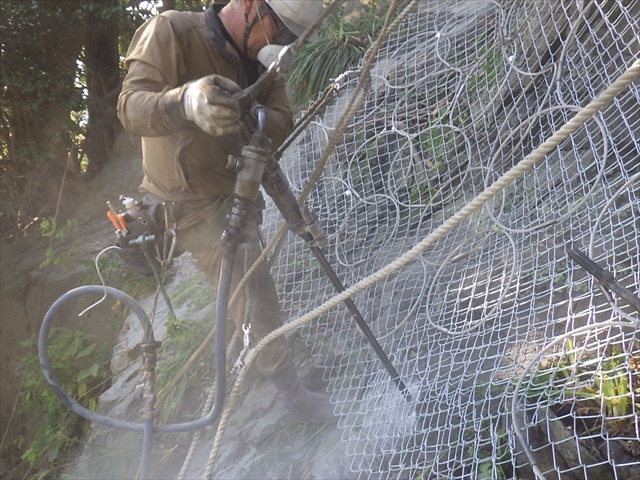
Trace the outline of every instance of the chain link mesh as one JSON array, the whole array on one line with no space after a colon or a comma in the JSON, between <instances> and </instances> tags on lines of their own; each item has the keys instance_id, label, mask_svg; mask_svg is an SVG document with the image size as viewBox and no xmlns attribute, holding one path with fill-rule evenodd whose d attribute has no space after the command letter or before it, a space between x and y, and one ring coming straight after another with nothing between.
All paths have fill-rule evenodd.
<instances>
[{"instance_id":1,"label":"chain link mesh","mask_svg":"<svg viewBox=\"0 0 640 480\"><path fill-rule=\"evenodd\" d=\"M535 478L534 466L548 478L636 478L640 469L640 344L637 312L615 297L611 298L566 254L569 246L581 249L637 296L640 280L640 92L637 81L545 158L402 270L352 297L411 393L409 402L402 396L342 305L313 321L300 332L330 388L353 472L359 478ZM327 256L346 286L354 284L406 252L552 134L637 59L640 51L640 1L577 1L521 0L511 2L430 0L420 2L386 39L370 75L365 102L334 150L309 200L328 236ZM286 317L294 320L336 294L309 250L291 233L271 262ZM346 81L332 105L308 127L281 161L295 192L301 192L356 85L357 77ZM267 236L274 234L280 220L274 207L270 205L265 226Z\"/></svg>"}]
</instances>

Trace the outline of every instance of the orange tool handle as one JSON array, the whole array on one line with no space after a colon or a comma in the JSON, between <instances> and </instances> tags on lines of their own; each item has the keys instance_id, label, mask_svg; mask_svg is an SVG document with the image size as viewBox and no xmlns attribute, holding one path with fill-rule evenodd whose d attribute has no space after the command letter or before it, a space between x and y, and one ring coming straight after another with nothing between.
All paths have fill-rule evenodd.
<instances>
[{"instance_id":1,"label":"orange tool handle","mask_svg":"<svg viewBox=\"0 0 640 480\"><path fill-rule=\"evenodd\" d=\"M125 220L123 215L118 213L117 218L122 230L125 232L129 229L128 228Z\"/></svg>"},{"instance_id":2,"label":"orange tool handle","mask_svg":"<svg viewBox=\"0 0 640 480\"><path fill-rule=\"evenodd\" d=\"M107 215L113 225L117 231L121 230L121 228L115 216L111 211L107 211Z\"/></svg>"}]
</instances>

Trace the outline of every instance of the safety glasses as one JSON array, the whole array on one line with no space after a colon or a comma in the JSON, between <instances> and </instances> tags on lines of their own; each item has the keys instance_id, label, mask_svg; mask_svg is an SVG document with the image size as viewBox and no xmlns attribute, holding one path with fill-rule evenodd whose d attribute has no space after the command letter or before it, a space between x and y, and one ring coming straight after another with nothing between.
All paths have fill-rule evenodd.
<instances>
[{"instance_id":1,"label":"safety glasses","mask_svg":"<svg viewBox=\"0 0 640 480\"><path fill-rule=\"evenodd\" d=\"M292 32L287 27L269 5L265 3L267 8L267 12L272 21L273 24L277 29L273 37L275 44L286 46L294 42L298 37Z\"/></svg>"}]
</instances>

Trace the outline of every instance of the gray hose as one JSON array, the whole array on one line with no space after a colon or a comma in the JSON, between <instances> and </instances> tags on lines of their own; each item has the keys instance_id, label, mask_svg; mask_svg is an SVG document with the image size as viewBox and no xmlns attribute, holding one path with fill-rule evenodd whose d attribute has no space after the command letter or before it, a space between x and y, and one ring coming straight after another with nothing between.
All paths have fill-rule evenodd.
<instances>
[{"instance_id":1,"label":"gray hose","mask_svg":"<svg viewBox=\"0 0 640 480\"><path fill-rule=\"evenodd\" d=\"M142 324L145 340L151 333L151 327L148 317L142 308L132 297L117 289L100 285L78 287L66 293L56 300L46 313L39 333L38 346L40 362L45 378L58 398L72 411L88 420L105 426L137 432L146 432L145 424L120 420L108 417L89 410L72 399L62 388L55 378L52 371L47 350L47 341L54 315L62 305L71 299L81 295L96 293L100 294L104 293L121 301L133 311ZM195 430L212 424L221 414L223 407L223 402L218 401L218 396L212 410L205 416L193 421L175 424L157 425L153 426L153 433L175 433ZM216 361L217 377L221 369L224 373L226 362L223 355L223 363ZM225 344L222 350L227 350Z\"/></svg>"}]
</instances>

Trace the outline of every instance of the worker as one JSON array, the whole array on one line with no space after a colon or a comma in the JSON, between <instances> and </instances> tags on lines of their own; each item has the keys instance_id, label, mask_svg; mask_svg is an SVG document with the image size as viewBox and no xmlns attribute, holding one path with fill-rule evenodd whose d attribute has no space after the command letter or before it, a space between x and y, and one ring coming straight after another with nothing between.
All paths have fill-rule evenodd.
<instances>
[{"instance_id":1,"label":"worker","mask_svg":"<svg viewBox=\"0 0 640 480\"><path fill-rule=\"evenodd\" d=\"M322 12L322 0L233 0L225 5L211 5L203 12L167 11L147 21L134 34L125 59L127 72L118 102L118 115L126 131L142 137L143 169L144 176L140 189L150 198L162 201L177 217L176 231L178 244L189 252L214 286L218 287L220 268L225 249L221 237L228 224L227 216L231 208L235 174L225 169L229 155L238 157L248 140L252 122L249 114L243 118L239 102L231 95L255 82L264 68L257 60L259 52L266 46L290 44L317 20ZM283 395L288 411L299 422L332 422L336 420L328 395L311 391L302 385L293 363L292 353L284 337L280 336L260 352L255 361L258 371L270 380ZM274 283L267 266L263 261L228 308L236 330L250 325L253 344L282 325L281 311ZM284 140L294 126L285 88L284 79L280 77L258 96L257 102L265 108L267 115L266 133L276 149ZM246 242L241 245L236 256L231 285L231 293L260 254L259 229L264 201L261 196L247 214Z\"/></svg>"}]
</instances>

